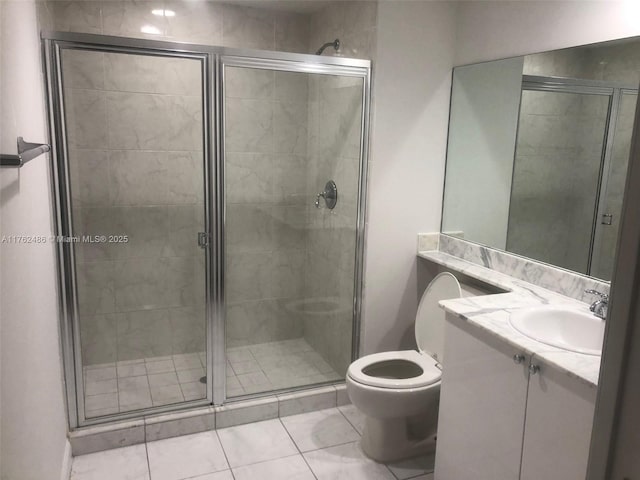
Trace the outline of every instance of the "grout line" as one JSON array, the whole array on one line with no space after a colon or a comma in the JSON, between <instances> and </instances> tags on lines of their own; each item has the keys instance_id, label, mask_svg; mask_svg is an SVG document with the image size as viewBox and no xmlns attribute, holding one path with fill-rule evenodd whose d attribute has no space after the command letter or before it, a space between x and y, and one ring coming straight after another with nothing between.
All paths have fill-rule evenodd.
<instances>
[{"instance_id":1,"label":"grout line","mask_svg":"<svg viewBox=\"0 0 640 480\"><path fill-rule=\"evenodd\" d=\"M145 434L145 441L144 443L146 456L147 462L147 466L149 474L149 479L152 480L151 470L150 466L150 462L148 449L148 445L146 441L146 432Z\"/></svg>"},{"instance_id":2,"label":"grout line","mask_svg":"<svg viewBox=\"0 0 640 480\"><path fill-rule=\"evenodd\" d=\"M281 425L293 443L295 447L298 452L298 455L300 455L310 471L316 480L318 478L305 457L303 452L302 452L286 427L286 426L280 417L278 415L278 419ZM280 404L278 400L278 409Z\"/></svg>"},{"instance_id":3,"label":"grout line","mask_svg":"<svg viewBox=\"0 0 640 480\"><path fill-rule=\"evenodd\" d=\"M355 425L342 411L339 406L336 407L342 415L352 427L358 434L361 438L363 436Z\"/></svg>"},{"instance_id":4,"label":"grout line","mask_svg":"<svg viewBox=\"0 0 640 480\"><path fill-rule=\"evenodd\" d=\"M234 478L235 478L226 452L222 441L218 433L217 424L214 432L219 443L222 451L225 458L225 460L233 477ZM217 418L213 421L217 422Z\"/></svg>"}]
</instances>

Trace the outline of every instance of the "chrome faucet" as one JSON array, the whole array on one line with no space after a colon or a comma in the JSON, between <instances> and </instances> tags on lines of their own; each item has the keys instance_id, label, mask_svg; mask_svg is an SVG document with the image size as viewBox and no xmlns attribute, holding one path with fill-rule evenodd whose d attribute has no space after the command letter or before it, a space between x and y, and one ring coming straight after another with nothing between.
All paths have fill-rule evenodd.
<instances>
[{"instance_id":1,"label":"chrome faucet","mask_svg":"<svg viewBox=\"0 0 640 480\"><path fill-rule=\"evenodd\" d=\"M609 295L592 289L587 289L584 293L595 295L599 298L590 305L590 311L594 313L594 315L604 320L606 319L609 299Z\"/></svg>"}]
</instances>

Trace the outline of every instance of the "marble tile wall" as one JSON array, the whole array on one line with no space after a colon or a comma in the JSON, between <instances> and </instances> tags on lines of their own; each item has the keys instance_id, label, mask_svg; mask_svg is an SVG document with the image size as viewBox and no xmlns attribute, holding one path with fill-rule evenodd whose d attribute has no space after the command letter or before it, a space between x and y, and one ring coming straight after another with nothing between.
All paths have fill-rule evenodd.
<instances>
[{"instance_id":1,"label":"marble tile wall","mask_svg":"<svg viewBox=\"0 0 640 480\"><path fill-rule=\"evenodd\" d=\"M352 58L358 58L374 60L376 53L377 0L372 0L340 1L333 2L318 11L311 14L310 21L309 53L315 53L320 46L337 38L342 42L340 48L337 52L331 47L327 48L323 54L327 56L342 56Z\"/></svg>"},{"instance_id":2,"label":"marble tile wall","mask_svg":"<svg viewBox=\"0 0 640 480\"><path fill-rule=\"evenodd\" d=\"M310 204L309 213L307 247L305 265L306 310L304 335L306 340L327 359L337 372L344 374L351 360L351 346L353 322L353 302L358 188L362 106L361 96L363 80L349 77L317 76L310 83L309 134L309 157L308 192L311 197L321 191L328 180L334 180L338 188L338 203L333 210L326 209L322 202L319 209Z\"/></svg>"},{"instance_id":3,"label":"marble tile wall","mask_svg":"<svg viewBox=\"0 0 640 480\"><path fill-rule=\"evenodd\" d=\"M301 337L304 326L297 311L291 307L304 297L304 266L307 232L306 225L308 196L306 191L307 159L308 74L230 67L225 70L227 128L225 133L226 165L225 169L227 209L226 218L227 252L226 259L227 345L232 347Z\"/></svg>"},{"instance_id":4,"label":"marble tile wall","mask_svg":"<svg viewBox=\"0 0 640 480\"><path fill-rule=\"evenodd\" d=\"M42 29L49 30L77 32L185 42L234 47L307 53L308 47L309 16L297 13L253 8L210 1L159 0L155 1L123 0L83 0L59 1L39 1L39 18ZM167 10L173 12L173 16L153 15L152 10Z\"/></svg>"},{"instance_id":5,"label":"marble tile wall","mask_svg":"<svg viewBox=\"0 0 640 480\"><path fill-rule=\"evenodd\" d=\"M75 250L83 362L88 365L199 351L204 350L204 255L196 245L197 232L203 230L203 168L200 63L194 60L177 59L71 50L64 50L62 59L69 152L73 223L75 235L127 235L127 243L76 243Z\"/></svg>"},{"instance_id":6,"label":"marble tile wall","mask_svg":"<svg viewBox=\"0 0 640 480\"><path fill-rule=\"evenodd\" d=\"M331 365L339 374L344 375L351 361L352 342L355 252L361 121L361 80L333 77L313 77L309 89L309 159L308 194L313 197L324 188L325 183L331 179L337 183L339 200L335 210L309 208L309 231L305 264L305 287L307 302L305 306L304 337ZM309 53L313 53L323 44L339 37L342 46L337 52L332 48L327 48L323 54L375 60L376 44L377 1L356 1L351 2L334 2L311 15Z\"/></svg>"}]
</instances>

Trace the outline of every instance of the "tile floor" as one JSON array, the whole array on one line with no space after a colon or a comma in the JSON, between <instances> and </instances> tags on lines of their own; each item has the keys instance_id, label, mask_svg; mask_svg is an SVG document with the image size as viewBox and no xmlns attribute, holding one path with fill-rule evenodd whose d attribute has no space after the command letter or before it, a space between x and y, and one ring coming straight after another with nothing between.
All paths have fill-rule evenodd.
<instances>
[{"instance_id":1,"label":"tile floor","mask_svg":"<svg viewBox=\"0 0 640 480\"><path fill-rule=\"evenodd\" d=\"M204 352L200 352L102 364L84 367L85 395L85 414L87 418L198 399L206 397L205 385L198 380L205 375L206 356ZM232 397L336 380L342 378L303 338L282 341L227 348L227 396Z\"/></svg>"},{"instance_id":2,"label":"tile floor","mask_svg":"<svg viewBox=\"0 0 640 480\"><path fill-rule=\"evenodd\" d=\"M168 439L76 457L73 462L71 480L269 480L340 479L359 480L396 479L433 480L433 455L403 461L386 465L377 463L364 456L359 445L363 422L362 415L351 405L341 407Z\"/></svg>"},{"instance_id":3,"label":"tile floor","mask_svg":"<svg viewBox=\"0 0 640 480\"><path fill-rule=\"evenodd\" d=\"M234 397L242 395L288 388L303 385L310 385L330 381L341 380L345 377L337 373L330 364L303 339L295 339L237 347L227 348L227 397Z\"/></svg>"}]
</instances>

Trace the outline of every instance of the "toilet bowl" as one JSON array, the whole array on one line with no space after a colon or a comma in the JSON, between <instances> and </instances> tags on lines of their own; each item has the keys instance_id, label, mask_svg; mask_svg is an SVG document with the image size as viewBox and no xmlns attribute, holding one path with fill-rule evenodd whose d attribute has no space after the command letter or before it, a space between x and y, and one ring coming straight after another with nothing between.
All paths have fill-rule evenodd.
<instances>
[{"instance_id":1,"label":"toilet bowl","mask_svg":"<svg viewBox=\"0 0 640 480\"><path fill-rule=\"evenodd\" d=\"M461 297L460 284L452 274L446 272L437 275L427 288L419 304L415 324L415 332L418 351L412 350L384 352L365 356L353 362L347 370L346 385L350 400L365 416L365 425L361 442L364 453L371 458L384 463L423 454L435 449L440 386L443 358L445 312L437 305L440 300Z\"/></svg>"}]
</instances>

